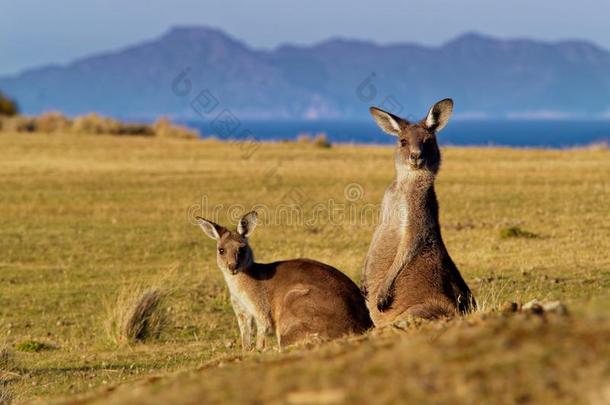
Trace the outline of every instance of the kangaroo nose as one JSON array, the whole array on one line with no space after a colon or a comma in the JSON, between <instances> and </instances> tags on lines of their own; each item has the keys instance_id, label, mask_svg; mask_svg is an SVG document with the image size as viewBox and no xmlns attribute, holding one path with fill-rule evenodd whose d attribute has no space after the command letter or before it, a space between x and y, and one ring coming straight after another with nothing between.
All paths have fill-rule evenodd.
<instances>
[{"instance_id":1,"label":"kangaroo nose","mask_svg":"<svg viewBox=\"0 0 610 405\"><path fill-rule=\"evenodd\" d=\"M421 151L412 151L410 154L410 159L416 161L414 160L418 160L421 156Z\"/></svg>"},{"instance_id":2,"label":"kangaroo nose","mask_svg":"<svg viewBox=\"0 0 610 405\"><path fill-rule=\"evenodd\" d=\"M227 267L232 271L236 269L237 266L236 263L228 263Z\"/></svg>"}]
</instances>

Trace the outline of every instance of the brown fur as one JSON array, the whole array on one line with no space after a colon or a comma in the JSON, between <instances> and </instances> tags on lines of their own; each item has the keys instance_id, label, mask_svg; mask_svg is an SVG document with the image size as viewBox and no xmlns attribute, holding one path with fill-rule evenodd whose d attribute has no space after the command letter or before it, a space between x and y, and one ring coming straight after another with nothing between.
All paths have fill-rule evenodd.
<instances>
[{"instance_id":1,"label":"brown fur","mask_svg":"<svg viewBox=\"0 0 610 405\"><path fill-rule=\"evenodd\" d=\"M254 262L252 251L248 244L247 237L255 227L256 213L248 213L241 221L236 233L202 218L197 219L207 235L217 240L217 261L230 290L232 304L237 317L244 349L251 349L252 343L253 325L256 325L256 347L260 349L265 348L269 335L274 335L279 347L310 338L330 339L353 333L362 333L373 326L367 309L364 298L356 285L345 274L330 266L310 259L296 259L264 264Z\"/></svg>"},{"instance_id":2,"label":"brown fur","mask_svg":"<svg viewBox=\"0 0 610 405\"><path fill-rule=\"evenodd\" d=\"M363 286L371 316L376 326L388 325L403 313L429 319L450 316L456 313L464 313L474 308L475 304L473 296L447 251L442 239L438 215L438 204L434 188L435 176L440 166L440 152L436 139L436 132L445 126L450 115L453 104L451 100L445 99L433 106L425 119L418 123L412 124L403 119L378 109L371 108L372 115L383 130L398 137L395 155L396 177L384 194L381 217L368 252L362 276Z\"/></svg>"}]
</instances>

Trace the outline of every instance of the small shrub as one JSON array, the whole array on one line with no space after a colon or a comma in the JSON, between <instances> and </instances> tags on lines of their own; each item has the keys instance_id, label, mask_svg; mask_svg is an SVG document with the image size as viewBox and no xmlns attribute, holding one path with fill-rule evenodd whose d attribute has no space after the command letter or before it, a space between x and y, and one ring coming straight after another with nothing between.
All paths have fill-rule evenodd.
<instances>
[{"instance_id":1,"label":"small shrub","mask_svg":"<svg viewBox=\"0 0 610 405\"><path fill-rule=\"evenodd\" d=\"M328 139L326 134L322 132L323 133L319 133L312 137L309 133L302 133L297 135L296 142L300 144L307 144L323 148L330 148L332 145Z\"/></svg>"},{"instance_id":2,"label":"small shrub","mask_svg":"<svg viewBox=\"0 0 610 405\"><path fill-rule=\"evenodd\" d=\"M169 119L165 117L160 117L153 125L153 129L156 136L167 138L194 139L199 139L199 134L197 131L184 126L173 124Z\"/></svg>"},{"instance_id":3,"label":"small shrub","mask_svg":"<svg viewBox=\"0 0 610 405\"><path fill-rule=\"evenodd\" d=\"M121 344L125 343L129 344L158 339L167 322L167 314L165 302L167 297L167 291L157 287L144 288L138 285L130 285L120 290L116 302L109 309L110 314L108 325L108 331L112 339L117 343Z\"/></svg>"},{"instance_id":4,"label":"small shrub","mask_svg":"<svg viewBox=\"0 0 610 405\"><path fill-rule=\"evenodd\" d=\"M310 134L306 133L301 133L297 135L296 142L302 144L310 144L311 142L311 138Z\"/></svg>"},{"instance_id":5,"label":"small shrub","mask_svg":"<svg viewBox=\"0 0 610 405\"><path fill-rule=\"evenodd\" d=\"M332 145L328 139L326 134L324 133L319 133L314 137L312 142L314 146L324 148L330 148Z\"/></svg>"},{"instance_id":6,"label":"small shrub","mask_svg":"<svg viewBox=\"0 0 610 405\"><path fill-rule=\"evenodd\" d=\"M39 352L53 349L53 347L46 343L32 340L28 340L15 345L15 349L22 352L36 353Z\"/></svg>"},{"instance_id":7,"label":"small shrub","mask_svg":"<svg viewBox=\"0 0 610 405\"><path fill-rule=\"evenodd\" d=\"M585 149L598 151L602 151L610 149L610 144L608 140L603 140L595 142L589 144L585 146Z\"/></svg>"},{"instance_id":8,"label":"small shrub","mask_svg":"<svg viewBox=\"0 0 610 405\"><path fill-rule=\"evenodd\" d=\"M14 116L18 114L19 110L17 103L7 97L0 91L0 116Z\"/></svg>"},{"instance_id":9,"label":"small shrub","mask_svg":"<svg viewBox=\"0 0 610 405\"><path fill-rule=\"evenodd\" d=\"M12 117L6 117L0 118L2 121L2 130L6 132L33 132L36 130L36 126L34 118L22 116L14 116Z\"/></svg>"},{"instance_id":10,"label":"small shrub","mask_svg":"<svg viewBox=\"0 0 610 405\"><path fill-rule=\"evenodd\" d=\"M67 132L70 128L72 124L71 120L66 117L62 114L58 112L46 112L34 119L33 119L36 132L52 133L59 132Z\"/></svg>"},{"instance_id":11,"label":"small shrub","mask_svg":"<svg viewBox=\"0 0 610 405\"><path fill-rule=\"evenodd\" d=\"M513 238L536 238L538 235L528 231L524 230L517 226L512 226L510 227L503 228L499 231L500 238L504 239Z\"/></svg>"},{"instance_id":12,"label":"small shrub","mask_svg":"<svg viewBox=\"0 0 610 405\"><path fill-rule=\"evenodd\" d=\"M153 129L149 125L141 124L121 124L118 131L117 135L140 136L151 136L155 134Z\"/></svg>"},{"instance_id":13,"label":"small shrub","mask_svg":"<svg viewBox=\"0 0 610 405\"><path fill-rule=\"evenodd\" d=\"M48 112L36 117L16 116L12 117L0 116L0 131L11 132L36 132L47 133L68 132L78 134L103 134L133 136L154 136L183 139L196 139L200 137L198 131L184 126L173 124L168 118L161 118L153 124L126 123L94 113L79 116L72 120L58 112Z\"/></svg>"},{"instance_id":14,"label":"small shrub","mask_svg":"<svg viewBox=\"0 0 610 405\"><path fill-rule=\"evenodd\" d=\"M118 121L111 118L101 116L95 113L83 115L74 119L71 129L71 132L79 134L118 134L121 125Z\"/></svg>"}]
</instances>

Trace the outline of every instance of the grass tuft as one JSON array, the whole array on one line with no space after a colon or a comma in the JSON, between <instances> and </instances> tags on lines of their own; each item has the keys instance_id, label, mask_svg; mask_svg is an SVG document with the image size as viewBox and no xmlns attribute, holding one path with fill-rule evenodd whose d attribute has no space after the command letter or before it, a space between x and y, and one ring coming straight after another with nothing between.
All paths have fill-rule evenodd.
<instances>
[{"instance_id":1,"label":"grass tuft","mask_svg":"<svg viewBox=\"0 0 610 405\"><path fill-rule=\"evenodd\" d=\"M14 353L8 345L0 345L0 405L9 404L14 400L13 393L9 385L20 375L15 371L18 371L18 367L16 363Z\"/></svg>"},{"instance_id":2,"label":"grass tuft","mask_svg":"<svg viewBox=\"0 0 610 405\"><path fill-rule=\"evenodd\" d=\"M133 284L122 288L119 292L116 302L109 310L110 314L108 325L108 331L112 339L119 344L131 344L150 341L158 339L168 322L168 315L165 304L168 292L160 287L145 287Z\"/></svg>"},{"instance_id":3,"label":"grass tuft","mask_svg":"<svg viewBox=\"0 0 610 405\"><path fill-rule=\"evenodd\" d=\"M12 352L8 346L4 345L5 346L0 347L0 374L11 370L14 366L14 356Z\"/></svg>"},{"instance_id":4,"label":"grass tuft","mask_svg":"<svg viewBox=\"0 0 610 405\"><path fill-rule=\"evenodd\" d=\"M12 403L13 397L13 396L10 390L8 389L7 385L8 385L6 381L3 380L5 379L0 378L0 405L3 405Z\"/></svg>"},{"instance_id":5,"label":"grass tuft","mask_svg":"<svg viewBox=\"0 0 610 405\"><path fill-rule=\"evenodd\" d=\"M500 229L499 235L501 239L518 238L537 238L538 236L537 234L524 230L517 226L512 226Z\"/></svg>"}]
</instances>

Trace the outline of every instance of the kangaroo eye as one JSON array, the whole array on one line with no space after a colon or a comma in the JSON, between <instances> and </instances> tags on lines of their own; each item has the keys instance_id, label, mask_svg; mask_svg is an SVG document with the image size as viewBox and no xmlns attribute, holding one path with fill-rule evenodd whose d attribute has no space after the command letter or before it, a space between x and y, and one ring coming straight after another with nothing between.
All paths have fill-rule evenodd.
<instances>
[{"instance_id":1,"label":"kangaroo eye","mask_svg":"<svg viewBox=\"0 0 610 405\"><path fill-rule=\"evenodd\" d=\"M404 147L408 144L407 143L406 139L400 139L400 144L403 148Z\"/></svg>"},{"instance_id":2,"label":"kangaroo eye","mask_svg":"<svg viewBox=\"0 0 610 405\"><path fill-rule=\"evenodd\" d=\"M225 251L225 249L223 248L219 248L218 251L220 255L224 255Z\"/></svg>"}]
</instances>

